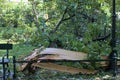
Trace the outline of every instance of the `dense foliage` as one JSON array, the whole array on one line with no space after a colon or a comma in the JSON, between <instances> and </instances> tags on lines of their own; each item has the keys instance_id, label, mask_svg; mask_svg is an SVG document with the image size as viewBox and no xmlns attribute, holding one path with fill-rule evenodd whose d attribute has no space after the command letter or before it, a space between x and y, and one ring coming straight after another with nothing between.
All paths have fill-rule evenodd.
<instances>
[{"instance_id":1,"label":"dense foliage","mask_svg":"<svg viewBox=\"0 0 120 80\"><path fill-rule=\"evenodd\" d=\"M20 2L21 3L8 2L4 0L0 0L0 29L2 38L9 39L13 40L14 41L26 44L31 44L35 46L56 47L67 49L89 53L89 58L99 58L101 54L102 55L108 55L111 51L110 43L111 37L111 28L112 4L112 0L28 0L30 1L26 3ZM120 23L117 23L117 49L119 53L120 44L119 46L120 40L119 42L120 35L119 37L120 32L119 27ZM117 0L116 4L117 10L118 13L120 9L119 6L120 1L118 0ZM97 55L100 54L99 56Z\"/></svg>"}]
</instances>

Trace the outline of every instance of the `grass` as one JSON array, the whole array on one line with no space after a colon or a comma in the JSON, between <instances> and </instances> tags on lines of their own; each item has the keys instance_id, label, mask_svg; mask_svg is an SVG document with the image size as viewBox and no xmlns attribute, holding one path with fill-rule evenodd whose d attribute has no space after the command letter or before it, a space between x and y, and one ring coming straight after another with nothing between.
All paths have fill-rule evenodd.
<instances>
[{"instance_id":1,"label":"grass","mask_svg":"<svg viewBox=\"0 0 120 80\"><path fill-rule=\"evenodd\" d=\"M20 58L21 57L23 57L31 52L35 47L30 45L20 44L13 43L13 49L12 50L8 50L10 51L9 54L9 55L14 56L16 56ZM5 55L3 54L6 53L6 50L0 50L0 56L1 56ZM7 40L0 40L0 43L7 43Z\"/></svg>"},{"instance_id":2,"label":"grass","mask_svg":"<svg viewBox=\"0 0 120 80\"><path fill-rule=\"evenodd\" d=\"M18 44L14 44L13 48L14 49L10 51L11 55L15 56L20 58L21 56L21 58L25 56L26 55L30 54L30 53L35 47L30 45Z\"/></svg>"}]
</instances>

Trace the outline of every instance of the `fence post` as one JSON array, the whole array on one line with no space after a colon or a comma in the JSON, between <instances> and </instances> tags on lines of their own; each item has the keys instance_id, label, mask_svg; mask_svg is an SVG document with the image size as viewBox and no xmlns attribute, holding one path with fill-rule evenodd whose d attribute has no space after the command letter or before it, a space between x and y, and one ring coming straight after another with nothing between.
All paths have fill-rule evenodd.
<instances>
[{"instance_id":1,"label":"fence post","mask_svg":"<svg viewBox=\"0 0 120 80\"><path fill-rule=\"evenodd\" d=\"M116 7L115 9L116 5L115 7L116 0L112 0L112 22L111 35L111 46L112 52L110 53L110 57L112 60L111 66L110 66L113 70L113 76L116 76L117 74L117 59L118 55L116 49L115 50L116 44Z\"/></svg>"},{"instance_id":2,"label":"fence post","mask_svg":"<svg viewBox=\"0 0 120 80\"><path fill-rule=\"evenodd\" d=\"M13 80L16 79L16 58L17 57L13 56Z\"/></svg>"},{"instance_id":3,"label":"fence post","mask_svg":"<svg viewBox=\"0 0 120 80\"><path fill-rule=\"evenodd\" d=\"M4 56L2 59L3 70L3 74L2 77L3 75L3 80L5 80L6 73L5 72L5 67Z\"/></svg>"}]
</instances>

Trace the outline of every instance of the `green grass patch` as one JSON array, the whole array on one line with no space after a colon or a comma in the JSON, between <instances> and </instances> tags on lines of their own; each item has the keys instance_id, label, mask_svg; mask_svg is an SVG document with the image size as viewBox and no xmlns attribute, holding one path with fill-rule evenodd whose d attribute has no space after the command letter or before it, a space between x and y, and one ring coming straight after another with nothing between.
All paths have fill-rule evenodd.
<instances>
[{"instance_id":1,"label":"green grass patch","mask_svg":"<svg viewBox=\"0 0 120 80\"><path fill-rule=\"evenodd\" d=\"M0 39L0 43L7 43L8 40L6 39Z\"/></svg>"},{"instance_id":2,"label":"green grass patch","mask_svg":"<svg viewBox=\"0 0 120 80\"><path fill-rule=\"evenodd\" d=\"M30 54L30 53L35 47L30 45L20 44L14 44L13 48L10 52L10 55L15 56L18 58L21 58L29 54Z\"/></svg>"},{"instance_id":3,"label":"green grass patch","mask_svg":"<svg viewBox=\"0 0 120 80\"><path fill-rule=\"evenodd\" d=\"M16 44L18 43L13 43L13 49L9 50L9 55L12 56L16 56L17 58L21 58L29 54L29 53L36 47L31 45L19 44L20 43ZM6 54L6 50L0 50L0 57L1 57ZM7 40L0 40L0 43L7 43Z\"/></svg>"}]
</instances>

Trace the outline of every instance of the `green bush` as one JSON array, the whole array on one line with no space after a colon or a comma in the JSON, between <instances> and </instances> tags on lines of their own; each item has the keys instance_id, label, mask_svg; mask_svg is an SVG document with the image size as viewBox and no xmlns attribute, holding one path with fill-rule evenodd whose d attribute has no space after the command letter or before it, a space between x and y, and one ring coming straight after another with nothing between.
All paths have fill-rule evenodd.
<instances>
[{"instance_id":1,"label":"green bush","mask_svg":"<svg viewBox=\"0 0 120 80\"><path fill-rule=\"evenodd\" d=\"M2 33L1 31L2 37L2 38L9 39L11 38L14 33L15 32L11 29L6 28L2 28Z\"/></svg>"}]
</instances>

